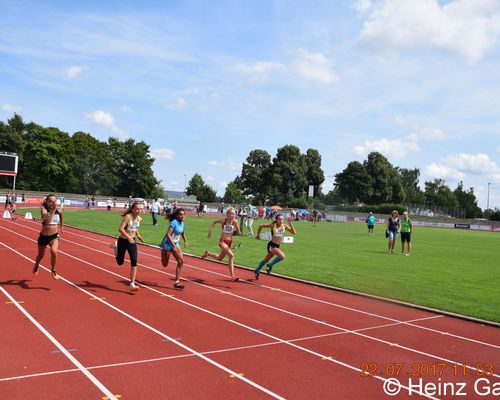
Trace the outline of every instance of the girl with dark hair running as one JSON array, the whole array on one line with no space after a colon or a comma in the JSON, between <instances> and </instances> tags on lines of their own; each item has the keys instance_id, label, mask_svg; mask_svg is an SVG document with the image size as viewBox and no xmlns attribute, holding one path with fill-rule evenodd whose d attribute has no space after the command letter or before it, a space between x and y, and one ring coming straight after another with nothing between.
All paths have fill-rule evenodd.
<instances>
[{"instance_id":1,"label":"girl with dark hair running","mask_svg":"<svg viewBox=\"0 0 500 400\"><path fill-rule=\"evenodd\" d=\"M221 261L224 257L228 256L228 263L230 276L232 281L238 281L239 279L234 273L234 254L231 250L232 240L234 230L239 237L241 234L237 220L235 219L236 213L235 209L231 207L226 210L226 219L214 220L209 229L208 236L209 240L213 229L216 224L220 224L222 229L219 241L219 246L221 250L219 254L213 253L206 250L202 256L203 260L208 257Z\"/></svg>"},{"instance_id":2,"label":"girl with dark hair running","mask_svg":"<svg viewBox=\"0 0 500 400\"><path fill-rule=\"evenodd\" d=\"M143 210L143 204L138 202L133 202L130 207L122 215L123 218L118 230L120 234L117 241L112 245L115 250L115 255L118 265L123 265L124 262L125 252L128 252L131 264L130 277L130 291L136 291L140 288L135 283L137 271L137 249L136 238L144 243L144 240L140 234L138 229L142 220L140 216Z\"/></svg>"},{"instance_id":3,"label":"girl with dark hair running","mask_svg":"<svg viewBox=\"0 0 500 400\"><path fill-rule=\"evenodd\" d=\"M282 214L277 214L273 223L271 224L264 224L260 225L257 232L256 239L260 239L260 233L263 228L271 228L271 239L267 245L267 250L268 252L265 257L254 271L256 280L259 279L260 272L263 267L267 263L266 271L269 275L274 265L285 259L285 253L280 249L280 245L283 239L285 231L295 234L296 230L292 223L293 217L288 217L288 224L284 224L284 218ZM268 263L274 255L276 257L269 263Z\"/></svg>"},{"instance_id":4,"label":"girl with dark hair running","mask_svg":"<svg viewBox=\"0 0 500 400\"><path fill-rule=\"evenodd\" d=\"M42 228L37 241L38 247L38 252L33 270L34 275L38 275L39 264L44 256L47 245L50 247L51 255L51 273L54 279L60 279L56 271L56 267L59 239L59 233L63 234L63 220L62 211L57 209L56 200L56 196L53 194L49 194L42 203L41 210Z\"/></svg>"},{"instance_id":5,"label":"girl with dark hair running","mask_svg":"<svg viewBox=\"0 0 500 400\"><path fill-rule=\"evenodd\" d=\"M169 262L170 253L172 253L177 262L176 272L175 277L174 288L183 289L186 287L180 283L180 275L183 264L183 253L179 244L180 236L183 240L185 249L188 245L184 230L184 221L185 211L181 208L176 208L173 213L169 215L170 224L165 236L160 244L161 254L161 260L163 267L167 267Z\"/></svg>"}]
</instances>

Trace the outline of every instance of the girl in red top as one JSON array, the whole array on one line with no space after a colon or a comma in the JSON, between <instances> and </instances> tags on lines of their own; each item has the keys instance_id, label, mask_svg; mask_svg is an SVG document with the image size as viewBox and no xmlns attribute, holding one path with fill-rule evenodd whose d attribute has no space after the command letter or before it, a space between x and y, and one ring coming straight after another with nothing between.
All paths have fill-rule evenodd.
<instances>
[{"instance_id":1,"label":"girl in red top","mask_svg":"<svg viewBox=\"0 0 500 400\"><path fill-rule=\"evenodd\" d=\"M203 260L208 257L221 261L224 257L228 256L228 260L229 271L232 281L238 281L239 279L234 273L234 254L231 250L232 238L235 230L237 236L242 235L237 220L235 219L236 213L235 208L228 208L226 214L226 218L214 221L209 228L208 237L210 239L212 231L215 225L220 224L222 229L219 241L219 245L221 249L220 253L218 254L207 251L206 250L202 256Z\"/></svg>"}]
</instances>

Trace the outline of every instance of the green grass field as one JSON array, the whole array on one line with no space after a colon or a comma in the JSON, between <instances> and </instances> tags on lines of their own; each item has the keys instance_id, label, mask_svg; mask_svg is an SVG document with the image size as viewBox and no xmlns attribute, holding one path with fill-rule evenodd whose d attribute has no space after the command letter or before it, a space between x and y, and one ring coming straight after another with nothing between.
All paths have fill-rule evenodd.
<instances>
[{"instance_id":1,"label":"green grass field","mask_svg":"<svg viewBox=\"0 0 500 400\"><path fill-rule=\"evenodd\" d=\"M388 255L383 226L375 226L375 237L368 236L365 224L339 223L321 223L314 226L309 222L299 222L295 224L297 231L293 244L283 244L282 247L288 258L275 266L274 272L303 279L422 305L493 321L500 322L500 233L416 227L412 235L413 250L411 257L402 257L399 239L396 245L397 255ZM82 228L115 236L122 217L116 212L90 211L77 211L65 210L65 223ZM219 227L215 228L212 238L208 242L207 233L213 217L189 216L185 222L189 247L186 252L200 256L205 249L218 252ZM266 242L245 236L235 238L234 242L243 245L234 250L237 264L255 268L266 253ZM167 229L167 221L161 217L159 226L153 228L150 215L146 213L140 231L147 243L158 245ZM259 220L254 223L254 233L264 221ZM35 216L38 211L31 210Z\"/></svg>"}]
</instances>

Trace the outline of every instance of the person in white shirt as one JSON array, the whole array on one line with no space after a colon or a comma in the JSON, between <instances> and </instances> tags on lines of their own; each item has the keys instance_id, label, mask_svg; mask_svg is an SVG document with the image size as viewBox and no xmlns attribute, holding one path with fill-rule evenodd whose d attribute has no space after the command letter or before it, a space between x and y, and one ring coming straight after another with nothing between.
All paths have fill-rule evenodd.
<instances>
[{"instance_id":1,"label":"person in white shirt","mask_svg":"<svg viewBox=\"0 0 500 400\"><path fill-rule=\"evenodd\" d=\"M161 205L157 198L155 198L151 204L151 212L153 224L153 226L157 226L158 224L157 217L159 213Z\"/></svg>"},{"instance_id":2,"label":"person in white shirt","mask_svg":"<svg viewBox=\"0 0 500 400\"><path fill-rule=\"evenodd\" d=\"M253 225L257 212L255 208L250 204L248 204L246 212L247 215L246 220L246 225L248 230L248 234L249 236L253 236L254 235L253 230Z\"/></svg>"}]
</instances>

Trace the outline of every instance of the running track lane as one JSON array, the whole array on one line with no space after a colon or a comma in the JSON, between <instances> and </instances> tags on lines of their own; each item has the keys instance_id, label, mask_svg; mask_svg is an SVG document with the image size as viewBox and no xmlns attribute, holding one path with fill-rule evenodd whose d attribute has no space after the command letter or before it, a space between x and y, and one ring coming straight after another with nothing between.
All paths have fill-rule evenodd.
<instances>
[{"instance_id":1,"label":"running track lane","mask_svg":"<svg viewBox=\"0 0 500 400\"><path fill-rule=\"evenodd\" d=\"M243 285L245 284L239 286L235 286L235 288L239 288L237 289L244 287L245 289L249 288L254 289L252 290L258 289L259 294L260 293L264 291L263 288L255 287L255 285ZM349 348L349 339L344 337L341 342L343 344L347 347L348 354L349 353L353 353L352 349L353 348ZM225 282L224 281L224 280L217 279L217 280L214 284L214 282L211 283L215 285L216 282L217 286L227 285L231 286L232 285ZM272 292L281 294L281 291L272 291L266 290L269 292L266 294L266 298L269 300L273 298L275 296L272 296L268 293L272 293ZM219 266L216 264L210 263L211 265L210 266L209 275L214 273L213 272L214 266L217 267ZM359 351L358 350L362 348L363 344L363 342L362 340L359 348L357 344L356 345L356 350L354 353L359 353ZM279 375L275 372L271 373L273 374L270 374L273 380L275 380L279 377L276 376ZM164 281L164 278L160 279L159 281L158 276L159 275L156 275L153 282ZM256 361L258 363L260 362L263 366L265 363L261 361L261 356L259 356ZM290 282L281 280L277 280L280 284L284 282L287 284L290 284ZM211 282L207 279L202 278L199 280L203 281L207 281L209 283ZM357 296L350 296L353 298L357 300L359 300L359 297ZM326 291L322 290L321 293L327 292L328 293L332 293L332 291ZM358 376L357 380L359 381L360 379L366 381L365 378L359 378ZM302 289L305 285L298 285L298 287ZM270 314L269 310L268 310L263 313L267 314L265 315ZM421 329L417 329L411 328L414 330L419 331L424 331ZM163 271L158 272L154 271L152 271L158 274L163 273ZM146 270L142 270L140 271L141 275L139 276L143 276L142 273ZM197 271L197 272L197 276L201 275L198 272L200 272L199 270L195 270ZM95 248L96 247L98 247L94 245L96 245L95 239L93 244ZM387 349L383 349L385 350L381 350L385 353L387 352ZM226 268L222 268L222 269L225 273ZM271 363L271 365L275 362L274 359ZM297 289L297 285L295 283L295 289ZM184 295L188 292L186 290L186 292L182 294ZM358 339L363 337L357 336L357 337ZM367 346L365 342L364 344L365 348ZM230 353L224 353L225 356ZM359 386L361 385L357 384L353 386ZM105 239L104 240L107 244L107 239ZM259 309L258 313L260 314L261 311ZM170 282L168 282L168 286L170 286ZM101 253L100 258L102 258L102 254ZM380 396L380 389L378 392ZM343 397L346 398L352 398L350 397ZM66 245L69 245L69 243L66 243ZM312 288L310 287L306 285L308 288ZM357 314L359 314L359 312L354 313ZM453 321L455 320L451 319L449 320ZM287 323L287 326L291 324ZM266 374L266 376L269 376L269 374ZM285 376L285 382L287 378ZM157 261L155 263L157 266ZM192 286L191 284L190 288L190 290ZM362 353L367 353L363 351ZM371 381L372 381L372 379L368 379ZM204 289L205 289L206 292L206 286ZM227 309L227 305L226 303L226 307ZM347 336L349 335L345 335L343 336ZM329 341L330 343L333 341ZM338 392L336 389L336 393ZM359 388L355 389L358 390ZM407 326L405 325L404 325L405 327ZM328 344L329 343L325 344L328 345ZM386 345L385 345L386 347L388 346ZM269 352L269 350L266 351ZM365 361L367 361L366 358ZM109 248L108 251L109 253ZM212 280L213 282L213 277ZM386 303L381 303L384 304ZM233 308L235 307L230 307ZM286 357L288 356L283 356ZM351 378L352 380L352 375ZM317 397L320 398L322 397Z\"/></svg>"}]
</instances>

